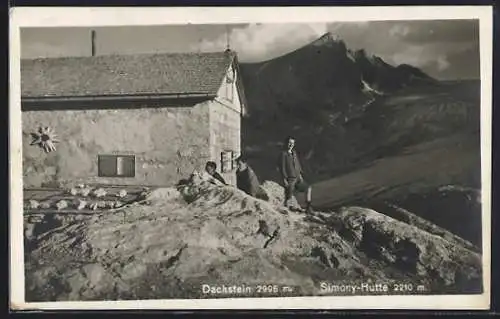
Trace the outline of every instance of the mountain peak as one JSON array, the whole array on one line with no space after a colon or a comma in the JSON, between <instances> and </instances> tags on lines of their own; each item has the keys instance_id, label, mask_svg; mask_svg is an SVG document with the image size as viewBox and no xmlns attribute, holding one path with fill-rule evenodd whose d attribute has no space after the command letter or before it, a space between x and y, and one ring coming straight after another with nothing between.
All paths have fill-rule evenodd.
<instances>
[{"instance_id":1,"label":"mountain peak","mask_svg":"<svg viewBox=\"0 0 500 319\"><path fill-rule=\"evenodd\" d=\"M331 32L328 32L324 34L319 38L312 43L312 45L320 45L331 44L340 42L340 39L332 34Z\"/></svg>"}]
</instances>

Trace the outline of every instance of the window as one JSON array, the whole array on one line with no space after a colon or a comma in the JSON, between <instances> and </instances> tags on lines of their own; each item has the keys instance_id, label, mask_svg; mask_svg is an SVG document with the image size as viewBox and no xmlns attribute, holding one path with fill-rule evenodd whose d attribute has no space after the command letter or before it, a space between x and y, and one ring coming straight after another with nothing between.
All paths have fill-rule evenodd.
<instances>
[{"instance_id":1,"label":"window","mask_svg":"<svg viewBox=\"0 0 500 319\"><path fill-rule=\"evenodd\" d=\"M235 73L233 68L232 67L228 70L226 80L226 83L230 84L234 83L235 77Z\"/></svg>"},{"instance_id":2,"label":"window","mask_svg":"<svg viewBox=\"0 0 500 319\"><path fill-rule=\"evenodd\" d=\"M221 172L225 173L230 172L234 169L234 152L232 151L225 151L221 152Z\"/></svg>"},{"instance_id":3,"label":"window","mask_svg":"<svg viewBox=\"0 0 500 319\"><path fill-rule=\"evenodd\" d=\"M233 84L235 81L235 73L233 67L232 68L231 66L226 75L226 97L228 100L232 102L234 98L233 85Z\"/></svg>"},{"instance_id":4,"label":"window","mask_svg":"<svg viewBox=\"0 0 500 319\"><path fill-rule=\"evenodd\" d=\"M135 177L135 155L98 155L98 177Z\"/></svg>"},{"instance_id":5,"label":"window","mask_svg":"<svg viewBox=\"0 0 500 319\"><path fill-rule=\"evenodd\" d=\"M230 101L232 102L233 100L233 84L226 84L226 98Z\"/></svg>"}]
</instances>

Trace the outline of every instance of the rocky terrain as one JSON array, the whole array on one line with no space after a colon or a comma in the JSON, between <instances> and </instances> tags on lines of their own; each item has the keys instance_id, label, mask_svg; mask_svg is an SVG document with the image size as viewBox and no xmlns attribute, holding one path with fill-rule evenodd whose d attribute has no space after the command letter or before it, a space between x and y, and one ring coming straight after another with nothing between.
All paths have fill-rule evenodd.
<instances>
[{"instance_id":1,"label":"rocky terrain","mask_svg":"<svg viewBox=\"0 0 500 319\"><path fill-rule=\"evenodd\" d=\"M322 283L349 284L384 284L405 283L412 287L412 291L389 291L389 293L481 293L481 254L476 246L447 231L404 210L399 210L390 217L383 212L361 207L343 207L335 211L317 212L312 216L282 208L282 188L273 182L266 182L263 186L269 197L267 201L255 199L230 186L218 186L196 179L179 188L154 189L143 194L135 203L118 210L104 210L91 213L30 210L25 213L26 301L94 300L231 297L236 295L204 294L201 285L241 285L252 286L262 284L293 287L280 293L251 291L253 296L321 295L326 292L320 288ZM356 294L371 293L357 290Z\"/></svg>"}]
</instances>

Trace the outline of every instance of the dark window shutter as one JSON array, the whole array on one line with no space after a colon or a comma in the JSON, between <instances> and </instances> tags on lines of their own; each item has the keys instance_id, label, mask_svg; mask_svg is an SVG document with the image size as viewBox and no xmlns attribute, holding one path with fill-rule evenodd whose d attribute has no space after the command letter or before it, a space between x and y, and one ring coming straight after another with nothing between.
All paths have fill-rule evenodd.
<instances>
[{"instance_id":1,"label":"dark window shutter","mask_svg":"<svg viewBox=\"0 0 500 319\"><path fill-rule=\"evenodd\" d=\"M98 176L101 177L111 177L116 176L116 169L117 171L116 162L116 156L110 155L99 155L98 158Z\"/></svg>"},{"instance_id":2,"label":"dark window shutter","mask_svg":"<svg viewBox=\"0 0 500 319\"><path fill-rule=\"evenodd\" d=\"M122 176L127 177L135 177L135 157L133 156L122 156L122 160L123 174Z\"/></svg>"}]
</instances>

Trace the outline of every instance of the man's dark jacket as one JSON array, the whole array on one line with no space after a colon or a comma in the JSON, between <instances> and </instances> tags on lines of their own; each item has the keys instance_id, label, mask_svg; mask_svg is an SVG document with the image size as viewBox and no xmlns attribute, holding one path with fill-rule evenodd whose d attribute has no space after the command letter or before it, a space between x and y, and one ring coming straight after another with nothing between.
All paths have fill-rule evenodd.
<instances>
[{"instance_id":1,"label":"man's dark jacket","mask_svg":"<svg viewBox=\"0 0 500 319\"><path fill-rule=\"evenodd\" d=\"M296 151L292 150L291 154L288 150L283 150L280 154L278 165L279 170L281 174L283 179L291 179L300 178L302 171L301 166Z\"/></svg>"},{"instance_id":2,"label":"man's dark jacket","mask_svg":"<svg viewBox=\"0 0 500 319\"><path fill-rule=\"evenodd\" d=\"M255 197L259 193L260 189L260 184L256 174L251 167L247 165L247 167L245 170L236 172L237 180L237 188L245 192L250 195Z\"/></svg>"}]
</instances>

